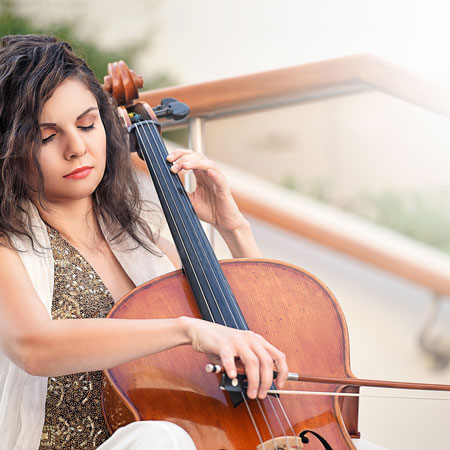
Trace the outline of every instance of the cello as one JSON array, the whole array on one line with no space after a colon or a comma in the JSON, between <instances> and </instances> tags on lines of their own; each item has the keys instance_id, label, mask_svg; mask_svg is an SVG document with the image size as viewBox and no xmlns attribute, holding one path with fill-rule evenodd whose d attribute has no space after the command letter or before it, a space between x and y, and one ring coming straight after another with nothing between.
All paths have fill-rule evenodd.
<instances>
[{"instance_id":1,"label":"cello","mask_svg":"<svg viewBox=\"0 0 450 450\"><path fill-rule=\"evenodd\" d=\"M284 351L290 364L312 376L300 382L302 390L327 392L358 391L358 384L348 387L355 378L350 369L348 333L342 311L332 293L315 276L290 264L262 259L243 259L218 262L179 178L171 172L166 158L168 154L160 135L158 116L184 117L183 106L171 99L166 100L155 110L134 100L141 80L121 62L109 65L110 78L105 79L105 88L113 91L122 105L120 113L138 147L138 152L147 164L184 269L164 275L137 287L115 305L107 317L114 318L165 318L181 316L198 317L236 328L253 330ZM262 400L248 400L240 383L234 391L226 377L221 381L202 370L206 363L206 357L189 347L178 347L109 369L104 375L103 405L107 423L111 431L136 420L167 420L178 424L188 432L200 450L297 449L355 449L350 437L358 437L358 399L326 396L297 398L274 395ZM317 387L316 378L324 374L329 377ZM226 390L219 389L219 381ZM287 383L286 389L295 388Z\"/></svg>"}]
</instances>

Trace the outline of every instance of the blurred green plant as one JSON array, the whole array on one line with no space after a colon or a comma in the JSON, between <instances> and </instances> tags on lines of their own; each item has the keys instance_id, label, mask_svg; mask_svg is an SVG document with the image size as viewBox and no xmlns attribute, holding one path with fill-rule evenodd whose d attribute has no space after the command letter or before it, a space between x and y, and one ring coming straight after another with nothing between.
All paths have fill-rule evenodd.
<instances>
[{"instance_id":1,"label":"blurred green plant","mask_svg":"<svg viewBox=\"0 0 450 450\"><path fill-rule=\"evenodd\" d=\"M300 192L316 200L329 204L420 241L450 254L450 191L444 191L435 193L413 192L405 192L401 193L388 190L379 193L367 192L362 192L350 198L335 200L331 194L332 190L328 181L324 179L316 179L306 183L300 183L295 173L285 173L279 183L288 189Z\"/></svg>"},{"instance_id":2,"label":"blurred green plant","mask_svg":"<svg viewBox=\"0 0 450 450\"><path fill-rule=\"evenodd\" d=\"M78 33L79 21L73 18L60 21L56 24L40 25L32 19L22 14L19 10L17 1L11 0L0 0L0 36L15 34L46 34L55 36L70 43L76 53L85 60L94 72L99 81L103 83L103 78L107 73L107 64L112 61L125 60L130 68L135 67L135 61L141 52L149 47L148 35L152 33L145 33L142 39L118 47L113 51L102 49L94 42L79 38ZM143 90L153 89L176 84L176 80L171 76L163 73L151 77L142 73L145 82ZM187 129L172 130L164 133L164 137L174 141L185 147L188 145L188 136Z\"/></svg>"},{"instance_id":3,"label":"blurred green plant","mask_svg":"<svg viewBox=\"0 0 450 450\"><path fill-rule=\"evenodd\" d=\"M163 138L169 140L178 144L183 148L188 148L189 146L189 132L188 127L182 127L184 128L179 128L172 130L163 131Z\"/></svg>"},{"instance_id":4,"label":"blurred green plant","mask_svg":"<svg viewBox=\"0 0 450 450\"><path fill-rule=\"evenodd\" d=\"M360 194L353 199L343 202L340 206L344 209L374 222L395 230L408 236L426 243L450 254L450 192L426 193L420 192L398 193L391 191L385 191L377 194L366 192Z\"/></svg>"},{"instance_id":5,"label":"blurred green plant","mask_svg":"<svg viewBox=\"0 0 450 450\"><path fill-rule=\"evenodd\" d=\"M295 191L299 191L303 193L307 193L304 190L300 188L299 183L297 176L293 173L289 172L282 175L280 182L281 186L282 186L287 189Z\"/></svg>"},{"instance_id":6,"label":"blurred green plant","mask_svg":"<svg viewBox=\"0 0 450 450\"><path fill-rule=\"evenodd\" d=\"M77 31L79 27L80 19L71 19L59 20L57 24L53 23L43 25L38 23L33 19L20 12L18 2L11 0L0 0L0 36L12 34L46 34L55 36L70 43L76 53L86 61L96 75L100 82L103 82L103 78L107 73L107 63L121 59L126 61L130 68L133 68L137 56L149 46L148 37L149 33L145 33L142 38L133 42L118 46L113 51L100 48L95 41L91 40L81 39ZM165 74L158 74L152 78L144 74L145 85L143 89L152 89L164 86L175 84L175 81L169 76Z\"/></svg>"},{"instance_id":7,"label":"blurred green plant","mask_svg":"<svg viewBox=\"0 0 450 450\"><path fill-rule=\"evenodd\" d=\"M331 194L331 187L329 181L325 179L319 178L314 179L307 183L301 183L298 179L297 175L293 172L290 172L283 174L283 175L280 181L280 184L287 189L297 191L309 196L319 201L327 203L332 203Z\"/></svg>"}]
</instances>

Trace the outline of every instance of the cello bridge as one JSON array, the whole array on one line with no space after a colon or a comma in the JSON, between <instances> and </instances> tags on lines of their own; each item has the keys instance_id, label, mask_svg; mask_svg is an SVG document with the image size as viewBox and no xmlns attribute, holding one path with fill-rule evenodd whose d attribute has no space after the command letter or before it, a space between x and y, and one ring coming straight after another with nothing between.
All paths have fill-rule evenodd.
<instances>
[{"instance_id":1,"label":"cello bridge","mask_svg":"<svg viewBox=\"0 0 450 450\"><path fill-rule=\"evenodd\" d=\"M303 445L300 438L296 436L283 436L268 440L261 444L256 447L256 450L286 450L290 449L295 450L299 450L303 449Z\"/></svg>"}]
</instances>

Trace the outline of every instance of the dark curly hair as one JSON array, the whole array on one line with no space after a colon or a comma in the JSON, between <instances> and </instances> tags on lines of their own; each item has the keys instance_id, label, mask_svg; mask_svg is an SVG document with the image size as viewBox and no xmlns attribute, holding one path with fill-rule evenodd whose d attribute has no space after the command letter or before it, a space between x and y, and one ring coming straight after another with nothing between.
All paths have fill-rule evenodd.
<instances>
[{"instance_id":1,"label":"dark curly hair","mask_svg":"<svg viewBox=\"0 0 450 450\"><path fill-rule=\"evenodd\" d=\"M37 242L32 230L32 225L24 206L30 199L31 188L27 174L31 160L35 165L39 179L38 199L43 207L43 177L38 158L41 147L41 135L38 121L44 104L63 81L70 77L80 80L95 95L106 134L106 167L104 175L93 195L94 212L111 226L111 240L121 240L127 232L141 245L155 253L151 246L144 242L143 234L153 242L157 239L141 216L142 208L147 208L139 194L138 183L129 154L129 137L117 114L117 106L113 98L104 91L85 61L75 55L70 45L51 36L31 35L12 35L1 38L0 43L0 236L3 245L12 246L11 234L29 238L34 247ZM154 210L155 206L149 206L148 210Z\"/></svg>"}]
</instances>

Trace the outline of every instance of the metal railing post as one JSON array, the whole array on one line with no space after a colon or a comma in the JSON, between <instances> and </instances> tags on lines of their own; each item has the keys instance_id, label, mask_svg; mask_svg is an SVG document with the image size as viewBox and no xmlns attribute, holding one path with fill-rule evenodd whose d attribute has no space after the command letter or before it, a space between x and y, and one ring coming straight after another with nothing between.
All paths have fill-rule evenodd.
<instances>
[{"instance_id":1,"label":"metal railing post","mask_svg":"<svg viewBox=\"0 0 450 450\"><path fill-rule=\"evenodd\" d=\"M204 118L200 117L195 117L189 120L189 147L195 152L200 152L206 154L204 143ZM214 250L215 238L215 231L213 227L209 225L206 225L205 230ZM194 181L193 176L194 175L190 174L185 180L185 186L188 191L191 191L194 187L195 179Z\"/></svg>"}]
</instances>

